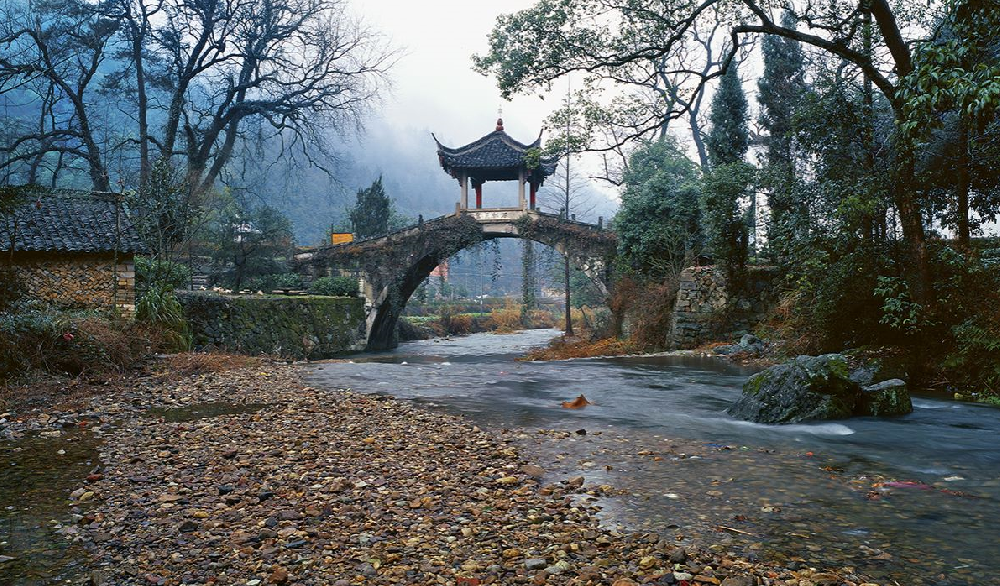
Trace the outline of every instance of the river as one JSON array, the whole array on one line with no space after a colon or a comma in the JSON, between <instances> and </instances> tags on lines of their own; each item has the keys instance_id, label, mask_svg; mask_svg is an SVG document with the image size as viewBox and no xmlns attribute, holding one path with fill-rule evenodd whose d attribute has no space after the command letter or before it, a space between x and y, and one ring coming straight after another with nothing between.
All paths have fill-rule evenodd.
<instances>
[{"instance_id":1,"label":"river","mask_svg":"<svg viewBox=\"0 0 1000 586\"><path fill-rule=\"evenodd\" d=\"M548 470L547 482L582 474L590 487L611 486L586 499L602 506L602 522L627 529L653 531L677 541L730 548L746 556L796 567L807 564L854 569L886 583L947 585L1000 584L1000 408L917 396L912 415L891 419L858 418L839 422L777 426L751 424L730 419L723 410L737 398L749 371L712 357L674 355L520 363L514 358L560 334L554 330L535 330L509 335L479 334L461 338L403 343L395 351L309 365L305 376L315 386L388 394L467 416L488 430L515 429L522 452ZM582 394L594 405L570 411L559 404Z\"/></svg>"}]
</instances>

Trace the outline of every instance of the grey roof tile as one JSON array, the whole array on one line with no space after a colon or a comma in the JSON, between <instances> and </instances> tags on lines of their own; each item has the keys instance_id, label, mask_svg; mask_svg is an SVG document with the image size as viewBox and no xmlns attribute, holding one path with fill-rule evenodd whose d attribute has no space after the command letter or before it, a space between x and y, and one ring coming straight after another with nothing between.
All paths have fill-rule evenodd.
<instances>
[{"instance_id":1,"label":"grey roof tile","mask_svg":"<svg viewBox=\"0 0 1000 586\"><path fill-rule=\"evenodd\" d=\"M524 155L527 150L541 147L541 137L527 145L514 139L500 128L465 146L453 148L442 145L436 138L440 163L446 172L456 176L456 170L462 169L487 171L506 169L517 170L524 165ZM556 157L544 157L540 162L539 170L543 178L554 173L557 162ZM509 178L516 178L516 170L514 175Z\"/></svg>"},{"instance_id":2,"label":"grey roof tile","mask_svg":"<svg viewBox=\"0 0 1000 586\"><path fill-rule=\"evenodd\" d=\"M31 198L16 209L13 214L14 223L10 218L0 218L0 250L10 250L10 232L16 223L14 251L40 252L143 252L145 247L125 210L112 194L56 190L42 193L37 199Z\"/></svg>"}]
</instances>

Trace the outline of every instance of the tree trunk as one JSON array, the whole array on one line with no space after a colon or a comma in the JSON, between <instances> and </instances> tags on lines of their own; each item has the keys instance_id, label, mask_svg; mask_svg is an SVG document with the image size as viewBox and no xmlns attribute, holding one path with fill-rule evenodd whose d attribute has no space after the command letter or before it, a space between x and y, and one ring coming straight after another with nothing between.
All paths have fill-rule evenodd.
<instances>
[{"instance_id":1,"label":"tree trunk","mask_svg":"<svg viewBox=\"0 0 1000 586\"><path fill-rule=\"evenodd\" d=\"M148 109L148 99L146 93L144 63L142 52L142 41L144 36L145 22L144 14L141 27L133 20L130 24L132 39L132 58L134 63L137 92L138 120L140 159L140 189L145 189L149 182L151 173L151 167L149 158Z\"/></svg>"},{"instance_id":2,"label":"tree trunk","mask_svg":"<svg viewBox=\"0 0 1000 586\"><path fill-rule=\"evenodd\" d=\"M969 145L969 128L964 118L960 121L958 173L956 184L956 214L957 240L959 247L967 253L971 248L971 243L969 217L970 168Z\"/></svg>"},{"instance_id":3,"label":"tree trunk","mask_svg":"<svg viewBox=\"0 0 1000 586\"><path fill-rule=\"evenodd\" d=\"M930 298L930 274L929 259L921 209L913 193L914 173L914 161L911 153L903 153L904 160L893 187L893 197L900 216L904 239L906 243L913 271L909 276L910 292L914 301L926 308Z\"/></svg>"},{"instance_id":4,"label":"tree trunk","mask_svg":"<svg viewBox=\"0 0 1000 586\"><path fill-rule=\"evenodd\" d=\"M564 259L565 296L565 319L564 336L574 336L571 313L571 297L570 284L571 270L569 257L567 253Z\"/></svg>"}]
</instances>

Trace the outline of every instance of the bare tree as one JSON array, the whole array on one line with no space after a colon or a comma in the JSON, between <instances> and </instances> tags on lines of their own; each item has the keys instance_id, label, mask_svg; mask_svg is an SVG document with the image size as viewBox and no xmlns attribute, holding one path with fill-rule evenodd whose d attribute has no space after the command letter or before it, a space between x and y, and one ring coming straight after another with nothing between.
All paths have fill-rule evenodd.
<instances>
[{"instance_id":1,"label":"bare tree","mask_svg":"<svg viewBox=\"0 0 1000 586\"><path fill-rule=\"evenodd\" d=\"M121 184L141 188L149 181L154 158L166 160L186 170L184 183L196 197L213 187L241 141L278 139L283 149L295 148L309 156L322 151L324 131L359 125L363 115L378 98L395 57L377 35L347 15L346 0L119 0L97 5L81 0L50 0L37 6L9 5L0 35L0 91L36 94L27 84L42 79L56 87L54 112L72 112L54 117L44 129L24 134L3 149L11 154L3 164L10 168L43 153L58 152L87 161L94 189L110 189L107 161L112 152L122 161L138 152L138 182L127 167L121 170ZM101 140L91 121L96 112L105 112L112 98L88 99L100 69L106 90L118 100L129 123L115 130L112 140Z\"/></svg>"},{"instance_id":2,"label":"bare tree","mask_svg":"<svg viewBox=\"0 0 1000 586\"><path fill-rule=\"evenodd\" d=\"M639 139L655 138L661 141L665 138L672 122L680 120L686 124L702 167L707 168L708 158L704 142L702 106L707 85L731 60L741 64L753 49L755 39L749 36L735 41L726 34L724 14L718 7L712 7L704 20L694 23L673 51L646 60L637 59L613 70L590 70L571 102L553 114L548 122L551 127L562 128L567 117L575 117L574 138L570 141L575 150L601 152L604 163L604 173L597 178L619 186L628 165L629 154ZM612 83L612 92L603 91L608 83ZM477 63L485 64L484 58L478 58ZM612 97L603 99L608 92Z\"/></svg>"},{"instance_id":3,"label":"bare tree","mask_svg":"<svg viewBox=\"0 0 1000 586\"><path fill-rule=\"evenodd\" d=\"M0 34L0 93L18 92L21 97L36 103L39 124L2 147L7 156L2 162L5 169L27 163L29 179L34 180L43 159L52 153L60 157L69 156L85 161L94 189L105 191L110 188L104 153L99 145L92 118L92 111L95 80L107 57L108 46L117 32L117 24L93 10L90 5L74 0L49 0L32 6L27 3L9 3L4 6Z\"/></svg>"}]
</instances>

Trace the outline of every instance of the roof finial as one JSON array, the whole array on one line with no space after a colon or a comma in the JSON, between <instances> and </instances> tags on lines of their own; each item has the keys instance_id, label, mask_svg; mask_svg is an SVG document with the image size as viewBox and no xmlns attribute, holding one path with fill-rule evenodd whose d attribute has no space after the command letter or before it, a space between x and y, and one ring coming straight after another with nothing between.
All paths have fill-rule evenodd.
<instances>
[{"instance_id":1,"label":"roof finial","mask_svg":"<svg viewBox=\"0 0 1000 586\"><path fill-rule=\"evenodd\" d=\"M504 130L502 118L502 103L498 108L498 117L497 122L496 131L502 131Z\"/></svg>"}]
</instances>

